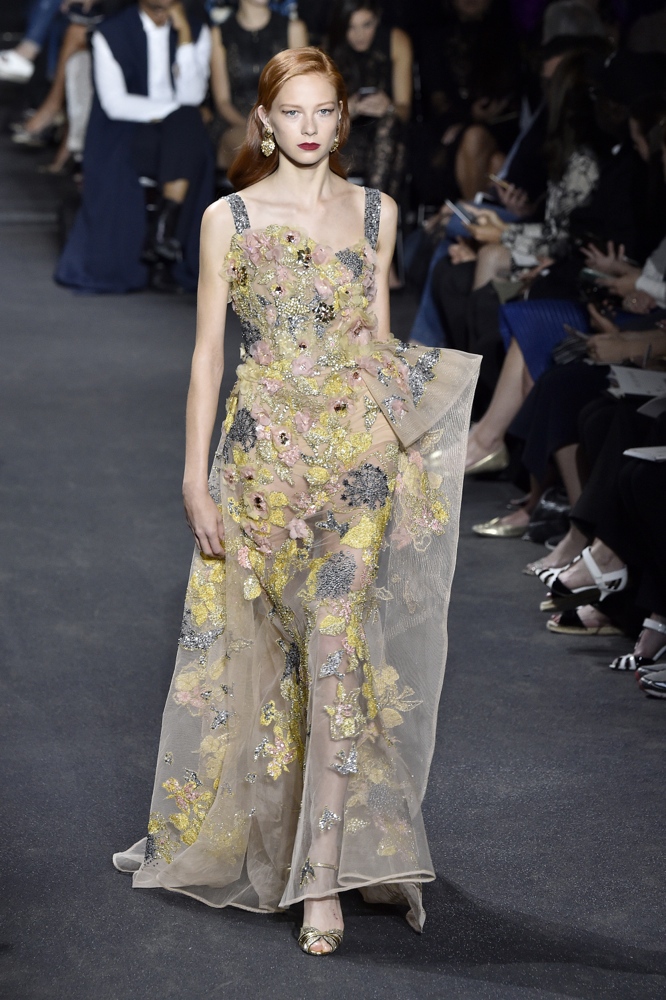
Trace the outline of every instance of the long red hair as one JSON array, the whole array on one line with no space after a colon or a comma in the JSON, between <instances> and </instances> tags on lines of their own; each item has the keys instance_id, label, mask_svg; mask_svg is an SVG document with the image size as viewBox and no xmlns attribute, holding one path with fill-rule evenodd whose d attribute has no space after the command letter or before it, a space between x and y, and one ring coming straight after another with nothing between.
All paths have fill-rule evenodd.
<instances>
[{"instance_id":1,"label":"long red hair","mask_svg":"<svg viewBox=\"0 0 666 1000\"><path fill-rule=\"evenodd\" d=\"M257 100L249 115L245 141L226 174L236 190L240 190L265 178L276 170L278 163L278 152L277 147L269 157L264 156L260 148L263 135L263 127L257 109L262 105L268 112L280 90L287 81L297 76L316 73L325 76L335 88L337 101L342 105L338 131L339 148L343 147L349 136L350 124L345 83L335 64L327 54L314 46L281 51L266 64L259 80ZM337 151L330 154L329 161L330 169L345 179L347 174Z\"/></svg>"}]
</instances>

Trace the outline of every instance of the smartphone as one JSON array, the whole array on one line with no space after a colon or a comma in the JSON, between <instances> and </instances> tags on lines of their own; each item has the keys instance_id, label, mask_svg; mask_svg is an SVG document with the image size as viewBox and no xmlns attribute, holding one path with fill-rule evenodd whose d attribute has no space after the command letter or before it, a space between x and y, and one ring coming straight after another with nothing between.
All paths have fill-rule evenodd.
<instances>
[{"instance_id":1,"label":"smartphone","mask_svg":"<svg viewBox=\"0 0 666 1000\"><path fill-rule=\"evenodd\" d=\"M463 223L468 224L475 222L475 216L471 216L462 211L457 205L450 200L446 199L445 204Z\"/></svg>"},{"instance_id":2,"label":"smartphone","mask_svg":"<svg viewBox=\"0 0 666 1000\"><path fill-rule=\"evenodd\" d=\"M581 340L586 341L589 335L575 328L568 324L564 323L563 328L567 334Z\"/></svg>"},{"instance_id":3,"label":"smartphone","mask_svg":"<svg viewBox=\"0 0 666 1000\"><path fill-rule=\"evenodd\" d=\"M360 87L357 92L357 97L365 97L370 96L378 92L376 87Z\"/></svg>"},{"instance_id":4,"label":"smartphone","mask_svg":"<svg viewBox=\"0 0 666 1000\"><path fill-rule=\"evenodd\" d=\"M504 190L508 190L511 186L507 181L499 177L495 173L490 173L486 176L488 176L489 180L498 186L504 189Z\"/></svg>"},{"instance_id":5,"label":"smartphone","mask_svg":"<svg viewBox=\"0 0 666 1000\"><path fill-rule=\"evenodd\" d=\"M599 279L608 280L608 275L604 274L604 273L588 267L584 267L581 272L581 276L588 280L592 281L596 281Z\"/></svg>"}]
</instances>

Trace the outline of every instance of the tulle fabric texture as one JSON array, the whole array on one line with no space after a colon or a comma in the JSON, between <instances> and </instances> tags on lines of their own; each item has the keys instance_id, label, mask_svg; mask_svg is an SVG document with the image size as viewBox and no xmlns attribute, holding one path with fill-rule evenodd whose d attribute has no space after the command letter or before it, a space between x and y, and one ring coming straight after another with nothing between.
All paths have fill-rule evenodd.
<instances>
[{"instance_id":1,"label":"tulle fabric texture","mask_svg":"<svg viewBox=\"0 0 666 1000\"><path fill-rule=\"evenodd\" d=\"M287 422L278 458L270 468L282 477L270 483L260 456L277 454L266 438L268 418L291 413L298 380L278 386L279 359L259 365L251 356L241 366L211 477L211 490L224 516L226 560L211 560L194 553L176 667L164 712L148 836L113 859L118 869L132 871L135 888L162 888L190 895L216 908L231 905L264 912L278 911L301 899L359 888L370 901L404 903L411 926L420 931L424 918L419 884L435 878L421 811L435 739L436 718L447 653L447 612L457 549L458 523L469 415L480 360L472 355L372 341L347 350L337 369L310 372L308 407L321 409L316 427L338 434L334 457L324 469L303 458L316 442L312 428ZM330 475L335 488L324 494L317 484ZM331 399L330 385L344 387L344 399ZM303 495L321 499L306 511ZM410 371L410 393L401 373ZM292 455L287 471L281 457Z\"/></svg>"}]
</instances>

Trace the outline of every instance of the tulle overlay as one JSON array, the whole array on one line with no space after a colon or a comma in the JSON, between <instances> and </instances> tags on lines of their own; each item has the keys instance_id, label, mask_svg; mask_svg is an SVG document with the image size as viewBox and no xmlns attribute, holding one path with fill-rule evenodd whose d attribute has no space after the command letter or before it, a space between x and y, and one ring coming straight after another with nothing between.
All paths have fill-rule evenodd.
<instances>
[{"instance_id":1,"label":"tulle overlay","mask_svg":"<svg viewBox=\"0 0 666 1000\"><path fill-rule=\"evenodd\" d=\"M244 348L210 480L210 491L224 517L226 558L218 561L194 554L175 672L166 705L147 838L114 859L119 868L133 870L135 887L161 887L189 894L211 905L275 911L303 898L359 887L370 900L408 903L410 923L419 930L424 920L418 883L435 878L420 811L434 744L436 716L446 657L446 617L457 544L458 516L469 413L478 367L475 356L374 340L374 229L366 212L366 239L337 253L284 226L251 231L239 196L231 196L238 231L225 264L234 307L243 324Z\"/></svg>"}]
</instances>

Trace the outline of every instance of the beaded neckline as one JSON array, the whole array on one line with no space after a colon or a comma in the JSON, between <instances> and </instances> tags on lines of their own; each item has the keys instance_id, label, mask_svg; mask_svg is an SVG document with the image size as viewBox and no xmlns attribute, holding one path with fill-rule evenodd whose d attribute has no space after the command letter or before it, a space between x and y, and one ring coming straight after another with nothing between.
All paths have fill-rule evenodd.
<instances>
[{"instance_id":1,"label":"beaded neckline","mask_svg":"<svg viewBox=\"0 0 666 1000\"><path fill-rule=\"evenodd\" d=\"M235 232L232 237L232 243L235 239L239 244L245 241L246 237L263 233L271 234L277 234L289 232L298 233L306 242L311 243L313 248L319 246L328 251L334 256L339 258L340 255L349 252L356 252L359 247L371 246L368 240L365 236L358 239L355 243L336 250L327 244L319 243L307 233L301 229L287 225L274 223L265 227L253 228L247 228L241 233Z\"/></svg>"}]
</instances>

